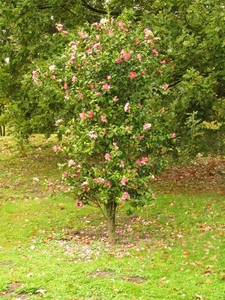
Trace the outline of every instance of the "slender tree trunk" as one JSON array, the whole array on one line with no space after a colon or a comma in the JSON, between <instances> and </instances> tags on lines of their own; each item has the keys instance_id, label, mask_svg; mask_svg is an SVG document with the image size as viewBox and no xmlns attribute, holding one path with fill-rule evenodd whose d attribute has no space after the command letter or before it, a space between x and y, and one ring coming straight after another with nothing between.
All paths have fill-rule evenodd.
<instances>
[{"instance_id":1,"label":"slender tree trunk","mask_svg":"<svg viewBox=\"0 0 225 300\"><path fill-rule=\"evenodd\" d=\"M111 244L114 244L116 239L116 219L116 209L117 205L116 201L112 200L113 201L110 201L106 204L105 205L107 216L107 224L109 240Z\"/></svg>"}]
</instances>

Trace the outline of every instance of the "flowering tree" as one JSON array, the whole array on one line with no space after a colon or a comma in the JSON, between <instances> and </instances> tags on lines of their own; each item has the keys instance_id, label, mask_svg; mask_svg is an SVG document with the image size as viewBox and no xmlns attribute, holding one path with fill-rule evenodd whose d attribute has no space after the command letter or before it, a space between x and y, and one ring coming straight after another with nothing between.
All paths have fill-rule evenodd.
<instances>
[{"instance_id":1,"label":"flowering tree","mask_svg":"<svg viewBox=\"0 0 225 300\"><path fill-rule=\"evenodd\" d=\"M109 238L113 243L115 239L115 219L117 206L129 201L133 205L146 205L155 197L149 186L151 178L165 166L164 154L170 141L177 136L167 130L168 117L162 102L162 96L170 91L167 84L163 81L163 71L167 66L164 59L157 50L157 41L159 37L154 36L153 32L149 29L125 20L121 16L121 20L107 19L102 19L99 23L95 23L85 29L80 29L75 33L68 33L61 24L57 25L59 33L70 38L69 44L65 51L65 55L60 57L49 66L49 72L33 71L33 81L40 86L45 86L45 91L49 86L52 93L53 86L59 97L63 97L67 112L56 120L56 125L60 133L66 135L68 144L63 148L57 145L53 148L56 152L62 150L68 154L68 160L64 166L63 178L69 183L76 196L77 205L93 204L100 208L107 220Z\"/></svg>"}]
</instances>

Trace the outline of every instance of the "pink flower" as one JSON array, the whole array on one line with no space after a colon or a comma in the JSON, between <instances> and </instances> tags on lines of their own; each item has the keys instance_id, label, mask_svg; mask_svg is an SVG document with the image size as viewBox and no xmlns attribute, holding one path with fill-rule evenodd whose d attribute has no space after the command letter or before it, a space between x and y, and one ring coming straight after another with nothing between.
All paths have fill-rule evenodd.
<instances>
[{"instance_id":1,"label":"pink flower","mask_svg":"<svg viewBox=\"0 0 225 300\"><path fill-rule=\"evenodd\" d=\"M136 162L140 167L147 164L149 161L148 157L142 157L141 161L140 159L136 160Z\"/></svg>"},{"instance_id":2,"label":"pink flower","mask_svg":"<svg viewBox=\"0 0 225 300\"><path fill-rule=\"evenodd\" d=\"M163 71L160 69L157 70L159 74L163 74Z\"/></svg>"},{"instance_id":3,"label":"pink flower","mask_svg":"<svg viewBox=\"0 0 225 300\"><path fill-rule=\"evenodd\" d=\"M111 75L108 75L107 78L107 80L111 80Z\"/></svg>"},{"instance_id":4,"label":"pink flower","mask_svg":"<svg viewBox=\"0 0 225 300\"><path fill-rule=\"evenodd\" d=\"M93 132L95 131L91 131L90 130L89 135L92 139L96 140L98 136L96 136L98 135Z\"/></svg>"},{"instance_id":5,"label":"pink flower","mask_svg":"<svg viewBox=\"0 0 225 300\"><path fill-rule=\"evenodd\" d=\"M62 150L60 146L56 145L54 147L53 145L53 150L56 152L62 152Z\"/></svg>"},{"instance_id":6,"label":"pink flower","mask_svg":"<svg viewBox=\"0 0 225 300\"><path fill-rule=\"evenodd\" d=\"M108 181L103 185L106 187L110 187L111 186L111 182L109 181Z\"/></svg>"},{"instance_id":7,"label":"pink flower","mask_svg":"<svg viewBox=\"0 0 225 300\"><path fill-rule=\"evenodd\" d=\"M123 202L128 199L130 199L130 196L128 192L124 192L120 200L122 202Z\"/></svg>"},{"instance_id":8,"label":"pink flower","mask_svg":"<svg viewBox=\"0 0 225 300\"><path fill-rule=\"evenodd\" d=\"M120 166L119 164L120 168L124 168L125 166L125 165L124 161L121 161Z\"/></svg>"},{"instance_id":9,"label":"pink flower","mask_svg":"<svg viewBox=\"0 0 225 300\"><path fill-rule=\"evenodd\" d=\"M162 87L163 90L167 90L169 86L168 84L164 84Z\"/></svg>"},{"instance_id":10,"label":"pink flower","mask_svg":"<svg viewBox=\"0 0 225 300\"><path fill-rule=\"evenodd\" d=\"M106 123L107 121L106 117L102 115L101 116L101 121Z\"/></svg>"},{"instance_id":11,"label":"pink flower","mask_svg":"<svg viewBox=\"0 0 225 300\"><path fill-rule=\"evenodd\" d=\"M116 60L116 64L117 62L118 64L122 62L122 58L120 57L119 56Z\"/></svg>"},{"instance_id":12,"label":"pink flower","mask_svg":"<svg viewBox=\"0 0 225 300\"><path fill-rule=\"evenodd\" d=\"M93 111L89 111L88 114L88 118L92 118L94 116L94 112Z\"/></svg>"},{"instance_id":13,"label":"pink flower","mask_svg":"<svg viewBox=\"0 0 225 300\"><path fill-rule=\"evenodd\" d=\"M131 80L132 79L134 78L138 75L137 74L136 72L130 72L129 76Z\"/></svg>"},{"instance_id":14,"label":"pink flower","mask_svg":"<svg viewBox=\"0 0 225 300\"><path fill-rule=\"evenodd\" d=\"M49 68L49 70L53 73L55 70L56 66L54 65L50 65Z\"/></svg>"},{"instance_id":15,"label":"pink flower","mask_svg":"<svg viewBox=\"0 0 225 300\"><path fill-rule=\"evenodd\" d=\"M153 49L152 51L157 57L158 55L158 51L155 49Z\"/></svg>"},{"instance_id":16,"label":"pink flower","mask_svg":"<svg viewBox=\"0 0 225 300\"><path fill-rule=\"evenodd\" d=\"M152 35L153 37L153 32L147 28L145 28L144 31L146 36Z\"/></svg>"},{"instance_id":17,"label":"pink flower","mask_svg":"<svg viewBox=\"0 0 225 300\"><path fill-rule=\"evenodd\" d=\"M88 34L86 34L79 30L78 33L78 34L81 38L86 39L88 36Z\"/></svg>"},{"instance_id":18,"label":"pink flower","mask_svg":"<svg viewBox=\"0 0 225 300\"><path fill-rule=\"evenodd\" d=\"M159 62L162 64L166 64L166 60L163 60Z\"/></svg>"},{"instance_id":19,"label":"pink flower","mask_svg":"<svg viewBox=\"0 0 225 300\"><path fill-rule=\"evenodd\" d=\"M110 161L111 159L111 157L109 153L106 153L105 156L105 160Z\"/></svg>"},{"instance_id":20,"label":"pink flower","mask_svg":"<svg viewBox=\"0 0 225 300\"><path fill-rule=\"evenodd\" d=\"M95 87L93 83L92 83L88 86L92 89L94 89L94 87Z\"/></svg>"},{"instance_id":21,"label":"pink flower","mask_svg":"<svg viewBox=\"0 0 225 300\"><path fill-rule=\"evenodd\" d=\"M173 133L171 136L172 139L176 138L176 133Z\"/></svg>"},{"instance_id":22,"label":"pink flower","mask_svg":"<svg viewBox=\"0 0 225 300\"><path fill-rule=\"evenodd\" d=\"M130 130L130 126L126 126L125 128L125 132L128 132L126 131Z\"/></svg>"},{"instance_id":23,"label":"pink flower","mask_svg":"<svg viewBox=\"0 0 225 300\"><path fill-rule=\"evenodd\" d=\"M137 59L139 60L140 63L142 60L142 58L140 53L138 53L137 55Z\"/></svg>"},{"instance_id":24,"label":"pink flower","mask_svg":"<svg viewBox=\"0 0 225 300\"><path fill-rule=\"evenodd\" d=\"M116 150L120 149L119 148L116 142L113 142L113 145L115 149Z\"/></svg>"},{"instance_id":25,"label":"pink flower","mask_svg":"<svg viewBox=\"0 0 225 300\"><path fill-rule=\"evenodd\" d=\"M84 204L81 200L77 199L76 202L76 206L79 207L84 207Z\"/></svg>"},{"instance_id":26,"label":"pink flower","mask_svg":"<svg viewBox=\"0 0 225 300\"><path fill-rule=\"evenodd\" d=\"M100 92L95 92L96 97L97 96L101 96L102 93Z\"/></svg>"},{"instance_id":27,"label":"pink flower","mask_svg":"<svg viewBox=\"0 0 225 300\"><path fill-rule=\"evenodd\" d=\"M103 88L105 90L109 91L110 89L110 85L108 83L104 83Z\"/></svg>"},{"instance_id":28,"label":"pink flower","mask_svg":"<svg viewBox=\"0 0 225 300\"><path fill-rule=\"evenodd\" d=\"M143 75L147 74L146 73L143 69L142 74Z\"/></svg>"},{"instance_id":29,"label":"pink flower","mask_svg":"<svg viewBox=\"0 0 225 300\"><path fill-rule=\"evenodd\" d=\"M125 61L128 61L130 59L131 55L131 54L122 49L120 53L120 55L121 53Z\"/></svg>"},{"instance_id":30,"label":"pink flower","mask_svg":"<svg viewBox=\"0 0 225 300\"><path fill-rule=\"evenodd\" d=\"M126 103L124 107L124 111L130 113L130 104L128 103Z\"/></svg>"},{"instance_id":31,"label":"pink flower","mask_svg":"<svg viewBox=\"0 0 225 300\"><path fill-rule=\"evenodd\" d=\"M99 23L104 25L108 23L109 21L109 19L102 18L100 21L101 22Z\"/></svg>"},{"instance_id":32,"label":"pink flower","mask_svg":"<svg viewBox=\"0 0 225 300\"><path fill-rule=\"evenodd\" d=\"M85 120L87 117L86 113L83 112L79 114L80 118L83 120Z\"/></svg>"},{"instance_id":33,"label":"pink flower","mask_svg":"<svg viewBox=\"0 0 225 300\"><path fill-rule=\"evenodd\" d=\"M58 126L63 122L63 119L58 119L57 121L56 119L55 125Z\"/></svg>"},{"instance_id":34,"label":"pink flower","mask_svg":"<svg viewBox=\"0 0 225 300\"><path fill-rule=\"evenodd\" d=\"M122 182L120 183L124 186L127 185L128 181L129 180L125 177L123 177L120 182Z\"/></svg>"},{"instance_id":35,"label":"pink flower","mask_svg":"<svg viewBox=\"0 0 225 300\"><path fill-rule=\"evenodd\" d=\"M139 140L145 139L143 138L146 136L142 135L139 137Z\"/></svg>"},{"instance_id":36,"label":"pink flower","mask_svg":"<svg viewBox=\"0 0 225 300\"><path fill-rule=\"evenodd\" d=\"M92 49L90 48L86 50L86 53L91 54L92 54Z\"/></svg>"},{"instance_id":37,"label":"pink flower","mask_svg":"<svg viewBox=\"0 0 225 300\"><path fill-rule=\"evenodd\" d=\"M75 82L77 80L76 76L72 76L72 82Z\"/></svg>"},{"instance_id":38,"label":"pink flower","mask_svg":"<svg viewBox=\"0 0 225 300\"><path fill-rule=\"evenodd\" d=\"M63 172L62 176L62 180L63 179L67 178L68 174L67 172Z\"/></svg>"},{"instance_id":39,"label":"pink flower","mask_svg":"<svg viewBox=\"0 0 225 300\"><path fill-rule=\"evenodd\" d=\"M68 89L68 83L66 81L64 84L64 89Z\"/></svg>"},{"instance_id":40,"label":"pink flower","mask_svg":"<svg viewBox=\"0 0 225 300\"><path fill-rule=\"evenodd\" d=\"M150 130L152 126L152 124L150 123L145 123L143 126L144 129L146 130Z\"/></svg>"},{"instance_id":41,"label":"pink flower","mask_svg":"<svg viewBox=\"0 0 225 300\"><path fill-rule=\"evenodd\" d=\"M63 25L61 24L57 24L56 27L59 32L62 31L63 27Z\"/></svg>"},{"instance_id":42,"label":"pink flower","mask_svg":"<svg viewBox=\"0 0 225 300\"><path fill-rule=\"evenodd\" d=\"M68 163L68 167L70 167L74 165L75 165L75 164L74 160L69 160Z\"/></svg>"},{"instance_id":43,"label":"pink flower","mask_svg":"<svg viewBox=\"0 0 225 300\"><path fill-rule=\"evenodd\" d=\"M116 95L113 99L114 102L117 102L119 100Z\"/></svg>"}]
</instances>

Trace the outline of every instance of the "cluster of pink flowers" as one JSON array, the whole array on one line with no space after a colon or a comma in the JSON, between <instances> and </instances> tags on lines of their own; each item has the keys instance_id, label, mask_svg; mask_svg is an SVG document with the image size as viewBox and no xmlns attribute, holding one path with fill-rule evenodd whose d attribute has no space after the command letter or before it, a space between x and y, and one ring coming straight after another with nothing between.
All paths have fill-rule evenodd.
<instances>
[{"instance_id":1,"label":"cluster of pink flowers","mask_svg":"<svg viewBox=\"0 0 225 300\"><path fill-rule=\"evenodd\" d=\"M40 84L41 82L39 78L38 80L39 71L38 70L34 70L33 72L32 70L32 79L36 84Z\"/></svg>"},{"instance_id":2,"label":"cluster of pink flowers","mask_svg":"<svg viewBox=\"0 0 225 300\"><path fill-rule=\"evenodd\" d=\"M142 157L140 161L140 159L136 160L136 162L140 167L147 164L149 161L148 157Z\"/></svg>"},{"instance_id":3,"label":"cluster of pink flowers","mask_svg":"<svg viewBox=\"0 0 225 300\"><path fill-rule=\"evenodd\" d=\"M93 180L95 183L104 185L106 187L110 187L111 186L111 182L109 181L106 182L104 178L94 178Z\"/></svg>"},{"instance_id":4,"label":"cluster of pink flowers","mask_svg":"<svg viewBox=\"0 0 225 300\"><path fill-rule=\"evenodd\" d=\"M56 152L62 152L62 150L60 146L56 145L54 147L53 145L53 150Z\"/></svg>"}]
</instances>

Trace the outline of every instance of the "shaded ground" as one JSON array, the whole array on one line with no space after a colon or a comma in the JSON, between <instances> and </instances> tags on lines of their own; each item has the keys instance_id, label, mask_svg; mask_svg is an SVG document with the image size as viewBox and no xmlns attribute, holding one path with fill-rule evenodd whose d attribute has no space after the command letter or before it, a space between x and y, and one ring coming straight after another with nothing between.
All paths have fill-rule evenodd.
<instances>
[{"instance_id":1,"label":"shaded ground","mask_svg":"<svg viewBox=\"0 0 225 300\"><path fill-rule=\"evenodd\" d=\"M172 167L168 167L161 175L156 177L156 180L153 184L154 188L160 192L167 193L180 194L184 193L188 194L205 193L213 193L222 195L225 194L225 160L220 158L208 157L210 158L200 158L187 164L180 166Z\"/></svg>"}]
</instances>

